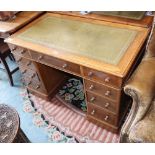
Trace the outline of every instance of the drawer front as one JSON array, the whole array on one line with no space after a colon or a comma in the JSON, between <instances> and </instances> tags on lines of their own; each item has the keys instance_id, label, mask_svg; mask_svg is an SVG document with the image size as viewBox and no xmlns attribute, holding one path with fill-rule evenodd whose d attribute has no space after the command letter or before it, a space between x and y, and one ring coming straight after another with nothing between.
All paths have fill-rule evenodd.
<instances>
[{"instance_id":1,"label":"drawer front","mask_svg":"<svg viewBox=\"0 0 155 155\"><path fill-rule=\"evenodd\" d=\"M82 67L83 69L83 73L86 78L97 81L104 84L117 88L121 88L122 84L122 79L118 77L102 72L88 68L84 67Z\"/></svg>"},{"instance_id":2,"label":"drawer front","mask_svg":"<svg viewBox=\"0 0 155 155\"><path fill-rule=\"evenodd\" d=\"M18 55L28 58L30 58L30 54L29 50L22 47L17 46L9 44L9 48L10 48L12 53Z\"/></svg>"},{"instance_id":3,"label":"drawer front","mask_svg":"<svg viewBox=\"0 0 155 155\"><path fill-rule=\"evenodd\" d=\"M35 58L35 60L50 66L54 67L54 66L59 68L63 70L69 71L73 73L75 73L79 75L80 75L80 66L66 61L55 58L50 56L39 54L35 52L31 51L31 55L34 60Z\"/></svg>"},{"instance_id":4,"label":"drawer front","mask_svg":"<svg viewBox=\"0 0 155 155\"><path fill-rule=\"evenodd\" d=\"M18 55L13 54L15 55L14 56L18 64L23 66L29 69L34 70L35 70L35 67L33 63L30 59L27 59Z\"/></svg>"},{"instance_id":5,"label":"drawer front","mask_svg":"<svg viewBox=\"0 0 155 155\"><path fill-rule=\"evenodd\" d=\"M112 88L104 85L93 82L89 80L85 80L85 89L92 92L103 96L104 97L117 101L121 100L120 99L121 94L121 90Z\"/></svg>"},{"instance_id":6,"label":"drawer front","mask_svg":"<svg viewBox=\"0 0 155 155\"><path fill-rule=\"evenodd\" d=\"M33 71L22 66L19 66L20 70L22 74L22 76L27 78L27 77L31 80L35 81L36 83L40 83L40 79L37 73L38 72Z\"/></svg>"},{"instance_id":7,"label":"drawer front","mask_svg":"<svg viewBox=\"0 0 155 155\"><path fill-rule=\"evenodd\" d=\"M26 76L23 76L23 81L25 85L29 88L35 90L33 91L37 91L47 95L47 92L41 82L37 82L34 80L30 79Z\"/></svg>"},{"instance_id":8,"label":"drawer front","mask_svg":"<svg viewBox=\"0 0 155 155\"><path fill-rule=\"evenodd\" d=\"M120 102L114 102L105 98L102 97L89 92L86 92L87 98L87 102L88 102L92 105L96 105L100 107L108 110L114 113L117 113L119 108L119 104L118 103Z\"/></svg>"},{"instance_id":9,"label":"drawer front","mask_svg":"<svg viewBox=\"0 0 155 155\"><path fill-rule=\"evenodd\" d=\"M88 112L87 112L89 116L91 116L104 122L106 122L113 125L117 125L117 116L107 112L107 111L104 110L99 108L94 105L92 105L88 104L87 107L88 105L87 109L88 107Z\"/></svg>"}]
</instances>

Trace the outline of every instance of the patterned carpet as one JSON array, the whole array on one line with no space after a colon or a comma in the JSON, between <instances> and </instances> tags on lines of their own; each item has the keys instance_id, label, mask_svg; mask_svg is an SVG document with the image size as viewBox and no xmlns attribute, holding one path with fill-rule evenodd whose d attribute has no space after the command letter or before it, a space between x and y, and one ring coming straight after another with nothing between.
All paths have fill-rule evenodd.
<instances>
[{"instance_id":1,"label":"patterned carpet","mask_svg":"<svg viewBox=\"0 0 155 155\"><path fill-rule=\"evenodd\" d=\"M23 111L23 97L20 95L22 87L21 79L21 75L19 71L17 71L14 75L13 73L14 85L15 83L14 87L11 87L8 81L8 79L6 73L5 74L4 70L0 69L0 104L6 104L11 106L15 108L17 111L20 117L20 126L22 130L27 137L31 143L48 143L48 136L44 129L38 127L34 125L32 121L33 117L32 115ZM8 59L7 60L8 64L12 71L16 66L16 64ZM4 68L3 67L0 62L0 68Z\"/></svg>"},{"instance_id":2,"label":"patterned carpet","mask_svg":"<svg viewBox=\"0 0 155 155\"><path fill-rule=\"evenodd\" d=\"M70 143L68 142L75 143L79 142L90 143L114 143L118 142L119 138L119 136L118 135L101 128L90 122L86 120L85 115L84 113L76 109L71 106L67 106L65 102L57 95L49 102L46 101L42 99L32 95L28 95L27 91L23 90L21 94L23 96L24 102L23 109L24 111L32 114L33 116L33 123L40 128L44 128L44 129L48 136L48 140L49 142L58 143Z\"/></svg>"}]
</instances>

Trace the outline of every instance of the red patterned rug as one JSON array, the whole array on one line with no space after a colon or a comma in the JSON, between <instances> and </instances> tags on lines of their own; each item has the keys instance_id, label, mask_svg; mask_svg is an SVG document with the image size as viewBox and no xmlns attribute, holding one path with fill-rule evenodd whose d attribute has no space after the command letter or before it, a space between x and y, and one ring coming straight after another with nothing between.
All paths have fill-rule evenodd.
<instances>
[{"instance_id":1,"label":"red patterned rug","mask_svg":"<svg viewBox=\"0 0 155 155\"><path fill-rule=\"evenodd\" d=\"M85 118L85 114L77 109L73 108L72 106L67 104L57 95L49 102L46 101L42 99L32 95L28 95L27 91L23 90L21 94L23 97L24 101L23 110L32 114L33 116L33 122L36 126L40 127L45 128L49 138L49 142L53 142L58 143L58 142L63 143L63 142L67 143L71 142L71 143L75 142L86 143L117 143L119 140L119 135L115 134L104 129L90 122Z\"/></svg>"}]
</instances>

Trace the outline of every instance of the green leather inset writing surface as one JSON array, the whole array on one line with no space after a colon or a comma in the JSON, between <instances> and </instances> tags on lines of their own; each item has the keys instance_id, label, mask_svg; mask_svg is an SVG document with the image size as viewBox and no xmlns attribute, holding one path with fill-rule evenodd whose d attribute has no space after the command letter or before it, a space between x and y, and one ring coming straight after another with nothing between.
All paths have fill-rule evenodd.
<instances>
[{"instance_id":1,"label":"green leather inset writing surface","mask_svg":"<svg viewBox=\"0 0 155 155\"><path fill-rule=\"evenodd\" d=\"M41 20L26 30L18 36L21 39L46 46L52 48L59 50L59 49L76 54L98 60L104 62L112 64L118 64L118 63L126 51L127 49L133 41L137 33L136 31L128 29L122 28L118 28L110 26L101 25L89 23L83 21L79 21L62 18L54 17L50 17L50 16Z\"/></svg>"}]
</instances>

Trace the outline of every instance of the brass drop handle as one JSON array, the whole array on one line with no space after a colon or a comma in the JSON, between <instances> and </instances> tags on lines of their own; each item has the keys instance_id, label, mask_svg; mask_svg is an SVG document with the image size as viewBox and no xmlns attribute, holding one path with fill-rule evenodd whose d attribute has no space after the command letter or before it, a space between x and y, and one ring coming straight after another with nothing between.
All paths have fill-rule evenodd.
<instances>
[{"instance_id":1,"label":"brass drop handle","mask_svg":"<svg viewBox=\"0 0 155 155\"><path fill-rule=\"evenodd\" d=\"M27 72L26 68L25 70L20 73L25 74Z\"/></svg>"},{"instance_id":2,"label":"brass drop handle","mask_svg":"<svg viewBox=\"0 0 155 155\"><path fill-rule=\"evenodd\" d=\"M110 78L108 77L106 77L105 80L105 82L108 82L106 83L110 82Z\"/></svg>"},{"instance_id":3,"label":"brass drop handle","mask_svg":"<svg viewBox=\"0 0 155 155\"><path fill-rule=\"evenodd\" d=\"M95 99L95 97L92 97L90 100L90 102L93 102Z\"/></svg>"},{"instance_id":4,"label":"brass drop handle","mask_svg":"<svg viewBox=\"0 0 155 155\"><path fill-rule=\"evenodd\" d=\"M94 89L94 85L90 85L89 90L93 90Z\"/></svg>"},{"instance_id":5,"label":"brass drop handle","mask_svg":"<svg viewBox=\"0 0 155 155\"><path fill-rule=\"evenodd\" d=\"M95 114L95 110L94 109L91 113L91 115L94 115Z\"/></svg>"},{"instance_id":6,"label":"brass drop handle","mask_svg":"<svg viewBox=\"0 0 155 155\"><path fill-rule=\"evenodd\" d=\"M62 68L66 68L68 66L65 62L65 64L63 64Z\"/></svg>"},{"instance_id":7,"label":"brass drop handle","mask_svg":"<svg viewBox=\"0 0 155 155\"><path fill-rule=\"evenodd\" d=\"M31 61L28 61L27 66L30 66L31 65Z\"/></svg>"},{"instance_id":8,"label":"brass drop handle","mask_svg":"<svg viewBox=\"0 0 155 155\"><path fill-rule=\"evenodd\" d=\"M105 104L105 108L108 108L110 104L108 102Z\"/></svg>"},{"instance_id":9,"label":"brass drop handle","mask_svg":"<svg viewBox=\"0 0 155 155\"><path fill-rule=\"evenodd\" d=\"M89 72L88 75L90 78L93 74L93 72Z\"/></svg>"},{"instance_id":10,"label":"brass drop handle","mask_svg":"<svg viewBox=\"0 0 155 155\"><path fill-rule=\"evenodd\" d=\"M104 119L106 122L109 118L109 116L107 114Z\"/></svg>"},{"instance_id":11,"label":"brass drop handle","mask_svg":"<svg viewBox=\"0 0 155 155\"><path fill-rule=\"evenodd\" d=\"M40 85L38 85L37 84L36 89L39 89L40 87Z\"/></svg>"},{"instance_id":12,"label":"brass drop handle","mask_svg":"<svg viewBox=\"0 0 155 155\"><path fill-rule=\"evenodd\" d=\"M42 60L43 59L43 55L40 55L38 58L38 60Z\"/></svg>"},{"instance_id":13,"label":"brass drop handle","mask_svg":"<svg viewBox=\"0 0 155 155\"><path fill-rule=\"evenodd\" d=\"M19 63L22 59L23 58L20 58L16 61Z\"/></svg>"},{"instance_id":14,"label":"brass drop handle","mask_svg":"<svg viewBox=\"0 0 155 155\"><path fill-rule=\"evenodd\" d=\"M106 91L105 96L109 96L111 92L110 91Z\"/></svg>"},{"instance_id":15,"label":"brass drop handle","mask_svg":"<svg viewBox=\"0 0 155 155\"><path fill-rule=\"evenodd\" d=\"M22 49L21 54L24 54L26 51L26 49Z\"/></svg>"}]
</instances>

